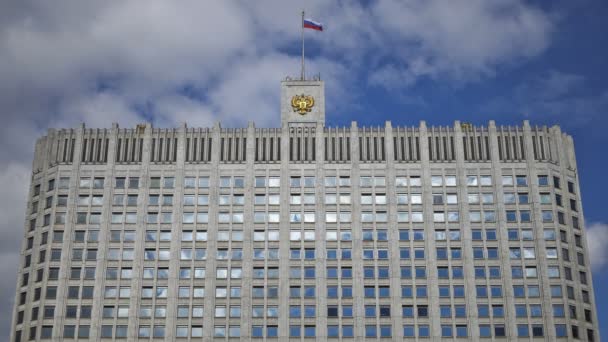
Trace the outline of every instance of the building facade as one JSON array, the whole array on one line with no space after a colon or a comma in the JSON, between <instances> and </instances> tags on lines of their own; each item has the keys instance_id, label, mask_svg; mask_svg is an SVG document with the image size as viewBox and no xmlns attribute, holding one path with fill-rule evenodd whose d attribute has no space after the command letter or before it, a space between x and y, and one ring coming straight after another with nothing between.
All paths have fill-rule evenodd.
<instances>
[{"instance_id":1,"label":"building facade","mask_svg":"<svg viewBox=\"0 0 608 342\"><path fill-rule=\"evenodd\" d=\"M567 340L600 341L572 138L555 127L510 126L455 124L449 127L393 127L389 121L382 127L325 127L324 82L286 80L281 83L281 128L257 128L251 123L245 128L194 128L158 129L149 124L126 130L115 125L110 129L52 129L36 143L20 267L17 282L11 341L214 340L466 340Z\"/></svg>"}]
</instances>

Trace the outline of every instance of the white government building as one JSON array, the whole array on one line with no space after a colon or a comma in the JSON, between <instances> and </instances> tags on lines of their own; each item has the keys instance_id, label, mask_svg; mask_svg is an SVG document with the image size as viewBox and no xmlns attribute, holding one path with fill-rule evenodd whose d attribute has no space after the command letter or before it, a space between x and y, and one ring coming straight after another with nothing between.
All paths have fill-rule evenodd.
<instances>
[{"instance_id":1,"label":"white government building","mask_svg":"<svg viewBox=\"0 0 608 342\"><path fill-rule=\"evenodd\" d=\"M218 124L210 128L155 128L148 124L132 127L51 129L36 142L10 341L52 340L57 341L207 341L232 340L311 341L416 340L420 341L561 340L600 341L572 138L556 127L510 126L478 126L457 122L449 127L420 126L394 127L388 121L383 127L325 127L324 84L321 80L286 80L281 83L281 128L223 128Z\"/></svg>"}]
</instances>

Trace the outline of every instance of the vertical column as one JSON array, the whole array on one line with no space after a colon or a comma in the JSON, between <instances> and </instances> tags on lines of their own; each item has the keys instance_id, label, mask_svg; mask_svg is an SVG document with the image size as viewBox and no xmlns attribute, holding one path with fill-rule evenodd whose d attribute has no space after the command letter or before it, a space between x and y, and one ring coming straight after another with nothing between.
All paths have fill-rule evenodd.
<instances>
[{"instance_id":1,"label":"vertical column","mask_svg":"<svg viewBox=\"0 0 608 342\"><path fill-rule=\"evenodd\" d=\"M474 261L472 250L472 238L469 213L466 167L464 155L463 135L461 125L459 121L455 121L454 126L454 149L456 162L458 206L459 207L462 245L462 252L463 266L465 285L465 294L468 325L468 332L469 338L475 340L479 339L477 303L476 299L474 295L476 288L475 282Z\"/></svg>"},{"instance_id":2,"label":"vertical column","mask_svg":"<svg viewBox=\"0 0 608 342\"><path fill-rule=\"evenodd\" d=\"M364 300L363 302L364 291L363 282L358 280L363 280L362 261L362 233L360 191L360 164L359 151L361 147L359 144L359 130L356 122L352 121L350 130L351 148L351 182L352 224L351 228L352 234L352 248L353 296L354 336L355 341L365 341L364 318Z\"/></svg>"},{"instance_id":3,"label":"vertical column","mask_svg":"<svg viewBox=\"0 0 608 342\"><path fill-rule=\"evenodd\" d=\"M176 162L172 166L168 166L173 168L175 181L173 199L173 206L171 238L169 270L169 280L167 304L166 332L165 336L166 340L175 340L176 325L179 281L180 259L182 224L182 207L184 188L184 175L186 143L186 124L184 123L177 129L177 154L175 157Z\"/></svg>"},{"instance_id":4,"label":"vertical column","mask_svg":"<svg viewBox=\"0 0 608 342\"><path fill-rule=\"evenodd\" d=\"M104 178L105 185L103 194L102 223L100 228L97 252L97 259L95 277L95 282L97 289L95 289L92 310L91 321L90 340L94 341L100 338L100 332L102 315L105 279L105 271L107 263L107 259L106 255L110 229L111 225L112 200L112 196L115 162L114 154L118 131L118 124L113 123L110 131L109 142L109 147L107 164L105 165ZM136 312L137 308L130 307L131 312Z\"/></svg>"},{"instance_id":5,"label":"vertical column","mask_svg":"<svg viewBox=\"0 0 608 342\"><path fill-rule=\"evenodd\" d=\"M420 134L420 149L421 171L422 193L426 258L426 270L428 293L428 307L430 323L430 334L431 338L439 338L441 335L440 314L438 309L439 305L439 294L437 284L438 279L437 270L436 254L434 253L435 249L433 218L433 209L431 179L431 166L430 162L427 127L425 121L421 121L419 130ZM415 283L418 284L418 278Z\"/></svg>"},{"instance_id":6,"label":"vertical column","mask_svg":"<svg viewBox=\"0 0 608 342\"><path fill-rule=\"evenodd\" d=\"M392 331L393 341L403 340L403 331L402 327L400 285L401 287L400 270L399 247L399 234L397 220L397 209L395 181L396 177L395 160L394 156L395 154L393 140L393 130L391 122L388 120L385 124L385 130L384 134L385 140L386 173L386 186L388 227L388 246L390 281L390 294Z\"/></svg>"},{"instance_id":7,"label":"vertical column","mask_svg":"<svg viewBox=\"0 0 608 342\"><path fill-rule=\"evenodd\" d=\"M253 123L249 121L246 134L247 136L246 155L246 169L250 171L245 174L245 199L243 231L243 245L241 299L241 338L246 339L251 338L252 300L251 294L252 280L253 256L253 231L254 222L255 178L255 127Z\"/></svg>"},{"instance_id":8,"label":"vertical column","mask_svg":"<svg viewBox=\"0 0 608 342\"><path fill-rule=\"evenodd\" d=\"M139 184L137 204L136 232L137 238L134 246L133 277L131 281L131 295L130 310L134 310L133 314L134 319L130 320L127 332L127 340L137 340L138 336L139 316L138 312L141 301L141 293L143 273L143 265L145 241L147 202L149 190L149 172L151 156L152 126L149 122L144 129L143 143L141 160L141 164L138 173L130 171L129 176L137 175L139 178Z\"/></svg>"},{"instance_id":9,"label":"vertical column","mask_svg":"<svg viewBox=\"0 0 608 342\"><path fill-rule=\"evenodd\" d=\"M70 266L70 254L73 238L73 232L76 221L76 199L78 195L82 141L84 127L84 123L75 131L75 145L73 153L74 157L72 162L70 175L68 200L68 207L66 215L66 223L65 223L60 265L59 276L57 283L57 306L55 312L55 327L60 327L53 330L53 339L62 339L62 329L65 316L65 300L67 293L68 282ZM43 166L43 172L46 173L48 168L48 163L45 159Z\"/></svg>"},{"instance_id":10,"label":"vertical column","mask_svg":"<svg viewBox=\"0 0 608 342\"><path fill-rule=\"evenodd\" d=\"M316 338L324 341L327 337L327 302L326 279L326 238L324 200L325 188L324 177L325 179L324 146L324 128L322 122L317 122L315 132L316 145L315 158L316 176L315 180L316 184L315 201L316 212L315 223L315 253L316 291Z\"/></svg>"},{"instance_id":11,"label":"vertical column","mask_svg":"<svg viewBox=\"0 0 608 342\"><path fill-rule=\"evenodd\" d=\"M535 250L538 269L538 274L539 288L541 289L542 309L544 313L544 335L551 340L556 340L552 311L549 280L547 272L548 264L546 256L546 247L544 237L544 230L538 185L538 178L537 165L534 158L531 128L528 120L525 120L523 126L524 146L525 150L528 173L529 200L531 201L531 207L535 245Z\"/></svg>"},{"instance_id":12,"label":"vertical column","mask_svg":"<svg viewBox=\"0 0 608 342\"><path fill-rule=\"evenodd\" d=\"M210 341L213 337L214 331L215 288L216 278L216 260L217 238L218 219L219 187L219 181L220 173L219 166L220 152L221 150L220 141L221 128L219 123L215 123L211 133L215 151L212 150L210 165L209 190L208 232L206 269L205 288L203 328L203 338Z\"/></svg>"},{"instance_id":13,"label":"vertical column","mask_svg":"<svg viewBox=\"0 0 608 342\"><path fill-rule=\"evenodd\" d=\"M289 221L290 185L290 163L289 159L290 149L289 136L290 138L289 125L284 121L281 131L281 145L280 168L281 172L280 187L280 199L281 203L280 207L279 254L279 298L283 299L279 303L278 334L280 341L287 340L289 335L289 263L290 225ZM302 283L298 279L298 284Z\"/></svg>"},{"instance_id":14,"label":"vertical column","mask_svg":"<svg viewBox=\"0 0 608 342\"><path fill-rule=\"evenodd\" d=\"M489 122L488 130L489 132L490 156L492 167L492 177L494 184L494 189L496 196L496 201L497 231L500 253L501 266L505 303L504 312L505 310L505 338L511 338L517 336L516 325L512 322L515 322L513 287L511 273L511 265L509 257L509 244L505 209L502 182L502 175L501 162L499 159L497 128L493 120Z\"/></svg>"}]
</instances>

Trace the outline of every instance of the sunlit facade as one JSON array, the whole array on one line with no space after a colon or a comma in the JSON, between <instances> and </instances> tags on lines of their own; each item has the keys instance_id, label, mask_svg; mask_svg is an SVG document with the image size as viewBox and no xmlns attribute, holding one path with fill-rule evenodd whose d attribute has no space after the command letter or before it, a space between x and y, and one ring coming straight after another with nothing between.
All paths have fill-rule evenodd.
<instances>
[{"instance_id":1,"label":"sunlit facade","mask_svg":"<svg viewBox=\"0 0 608 342\"><path fill-rule=\"evenodd\" d=\"M50 130L36 144L10 341L53 340L129 341L272 340L472 340L564 340L599 341L596 314L572 138L556 127L508 126L475 126L458 122L448 127L419 126L395 127L388 122L378 127L325 127L324 82L286 80L281 83L281 128L256 128L252 122L245 128L154 128L149 124L131 128L84 128Z\"/></svg>"}]
</instances>

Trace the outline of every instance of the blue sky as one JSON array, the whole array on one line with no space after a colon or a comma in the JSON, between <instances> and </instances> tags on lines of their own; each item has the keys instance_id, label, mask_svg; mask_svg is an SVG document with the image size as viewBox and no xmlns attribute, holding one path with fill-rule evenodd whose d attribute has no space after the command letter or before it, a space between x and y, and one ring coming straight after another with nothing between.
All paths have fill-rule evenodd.
<instances>
[{"instance_id":1,"label":"blue sky","mask_svg":"<svg viewBox=\"0 0 608 342\"><path fill-rule=\"evenodd\" d=\"M258 127L277 125L279 114L279 80L299 74L300 10L305 5L310 18L325 23L325 32L306 31L308 73L320 73L327 87L327 121L330 126L350 125L350 121L359 121L359 125L383 125L387 119L395 125L416 125L423 119L430 125L452 125L455 119L483 125L494 119L499 124L521 124L523 119L538 125L559 124L575 141L586 221L589 228L594 279L600 323L608 322L608 290L604 285L608 280L608 217L602 203L607 189L605 180L607 136L598 129L608 126L608 68L608 5L607 1L438 0L326 1L174 1L111 1L84 3L80 1L22 1L3 4L0 13L0 111L3 125L0 129L0 181L4 194L0 200L0 237L1 273L7 275L16 273L34 140L50 127L73 127L83 121L90 127L109 127L113 121L126 128L147 120L160 127L175 127L186 121L191 126L209 126L220 120L224 126L245 126L248 121L255 121ZM8 275L0 281L0 337L8 328L16 279ZM608 336L608 324L604 324L602 336Z\"/></svg>"}]
</instances>

